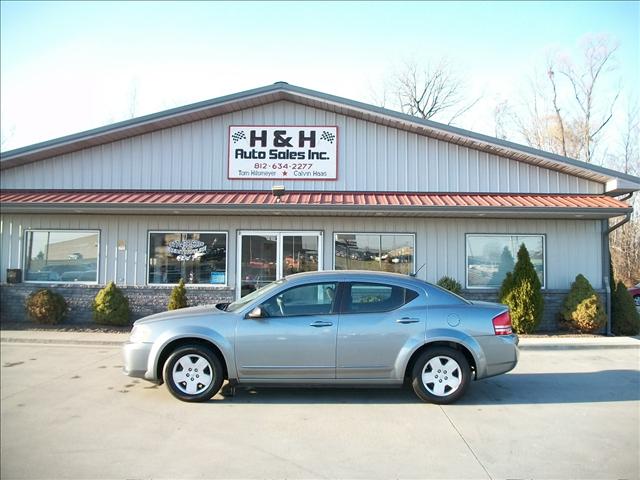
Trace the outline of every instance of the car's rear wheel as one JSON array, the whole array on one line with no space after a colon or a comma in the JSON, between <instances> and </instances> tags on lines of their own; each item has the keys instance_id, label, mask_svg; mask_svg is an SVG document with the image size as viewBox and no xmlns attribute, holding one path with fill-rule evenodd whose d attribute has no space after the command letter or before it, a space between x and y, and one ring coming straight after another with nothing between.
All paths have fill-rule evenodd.
<instances>
[{"instance_id":1,"label":"car's rear wheel","mask_svg":"<svg viewBox=\"0 0 640 480\"><path fill-rule=\"evenodd\" d=\"M428 349L420 355L415 364L412 373L412 385L416 395L424 401L437 404L447 404L457 401L465 392L470 382L471 372L469 364L466 358L460 351L447 347L434 347Z\"/></svg>"},{"instance_id":2,"label":"car's rear wheel","mask_svg":"<svg viewBox=\"0 0 640 480\"><path fill-rule=\"evenodd\" d=\"M220 361L211 349L201 345L186 345L178 348L171 353L164 365L163 376L168 389L172 395L181 400L191 402L205 401L213 397L220 389L224 380L223 369Z\"/></svg>"}]
</instances>

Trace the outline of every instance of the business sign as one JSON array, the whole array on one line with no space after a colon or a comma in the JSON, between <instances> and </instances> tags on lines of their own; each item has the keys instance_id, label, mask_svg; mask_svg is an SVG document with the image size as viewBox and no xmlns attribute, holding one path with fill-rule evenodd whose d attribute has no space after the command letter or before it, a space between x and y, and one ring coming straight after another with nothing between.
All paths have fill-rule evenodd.
<instances>
[{"instance_id":1,"label":"business sign","mask_svg":"<svg viewBox=\"0 0 640 480\"><path fill-rule=\"evenodd\" d=\"M337 180L337 149L338 137L337 126L229 126L229 136L228 179L322 180Z\"/></svg>"}]
</instances>

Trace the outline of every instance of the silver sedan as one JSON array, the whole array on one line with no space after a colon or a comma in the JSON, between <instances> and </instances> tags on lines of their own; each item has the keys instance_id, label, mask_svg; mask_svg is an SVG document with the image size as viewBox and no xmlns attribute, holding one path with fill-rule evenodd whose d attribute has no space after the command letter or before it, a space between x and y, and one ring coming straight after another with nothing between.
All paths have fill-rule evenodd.
<instances>
[{"instance_id":1,"label":"silver sedan","mask_svg":"<svg viewBox=\"0 0 640 480\"><path fill-rule=\"evenodd\" d=\"M226 393L231 395L236 385L368 385L401 386L408 382L421 400L441 404L454 402L464 394L471 381L504 373L514 368L518 359L518 338L512 331L508 308L502 304L468 301L436 286L410 276L386 273L343 271L328 271L296 274L270 284L232 303L188 308L154 315L135 321L129 342L124 346L124 371L128 375L167 385L173 396L185 401L205 401L215 395L227 379Z\"/></svg>"}]
</instances>

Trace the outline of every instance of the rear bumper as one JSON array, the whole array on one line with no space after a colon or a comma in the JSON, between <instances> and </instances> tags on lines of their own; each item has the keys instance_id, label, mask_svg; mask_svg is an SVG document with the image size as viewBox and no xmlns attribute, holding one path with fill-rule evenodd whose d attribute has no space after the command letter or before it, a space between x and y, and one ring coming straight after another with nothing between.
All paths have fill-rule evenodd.
<instances>
[{"instance_id":1,"label":"rear bumper","mask_svg":"<svg viewBox=\"0 0 640 480\"><path fill-rule=\"evenodd\" d=\"M132 343L128 342L123 347L123 359L124 357L123 370L124 374L132 377L143 378L149 380L154 380L153 372L147 372L149 355L153 344L151 343Z\"/></svg>"},{"instance_id":2,"label":"rear bumper","mask_svg":"<svg viewBox=\"0 0 640 480\"><path fill-rule=\"evenodd\" d=\"M519 339L515 333L511 335L506 335L475 337L482 348L485 356L486 362L485 368L478 372L476 379L486 378L505 373L513 369L517 364L519 357L519 351L518 347Z\"/></svg>"}]
</instances>

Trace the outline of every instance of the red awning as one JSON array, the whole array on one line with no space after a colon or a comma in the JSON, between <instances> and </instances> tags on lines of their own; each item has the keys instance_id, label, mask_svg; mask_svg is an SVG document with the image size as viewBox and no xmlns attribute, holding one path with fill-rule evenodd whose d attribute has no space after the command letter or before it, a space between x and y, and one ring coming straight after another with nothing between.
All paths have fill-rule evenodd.
<instances>
[{"instance_id":1,"label":"red awning","mask_svg":"<svg viewBox=\"0 0 640 480\"><path fill-rule=\"evenodd\" d=\"M406 212L478 212L537 211L558 212L567 211L597 214L601 217L621 215L632 210L627 203L605 195L554 194L458 193L361 192L334 192L286 191L278 198L270 191L46 191L24 191L0 191L0 199L3 209L21 209L18 207L71 207L76 208L107 207L136 207L140 209L155 207L169 207L182 210L199 209L219 209L225 207L231 209L246 207L274 210L303 211L310 209L320 209L324 211L352 209L363 209L369 212L401 211Z\"/></svg>"}]
</instances>

